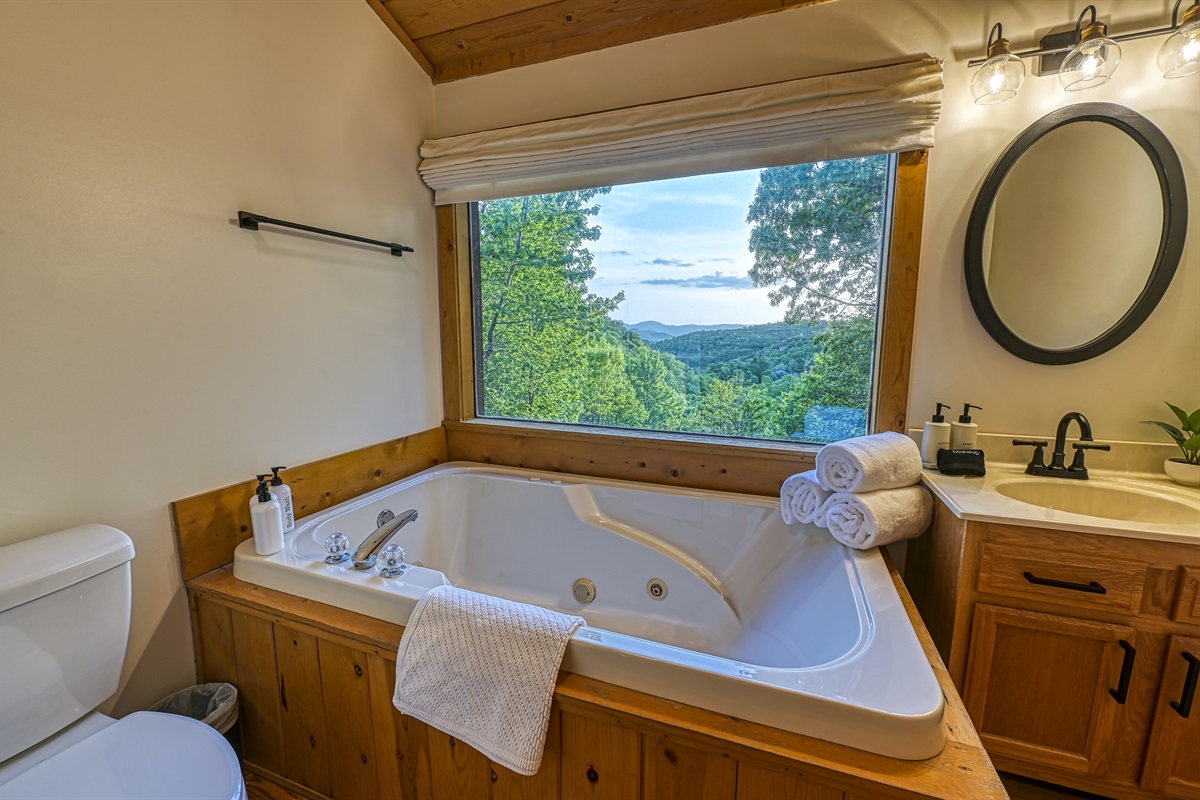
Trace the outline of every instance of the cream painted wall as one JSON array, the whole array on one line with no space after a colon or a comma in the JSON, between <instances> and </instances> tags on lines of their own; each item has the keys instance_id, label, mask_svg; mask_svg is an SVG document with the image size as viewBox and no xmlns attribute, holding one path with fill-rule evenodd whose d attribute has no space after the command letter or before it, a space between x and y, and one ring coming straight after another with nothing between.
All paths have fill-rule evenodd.
<instances>
[{"instance_id":1,"label":"cream painted wall","mask_svg":"<svg viewBox=\"0 0 1200 800\"><path fill-rule=\"evenodd\" d=\"M195 680L190 628L168 511L170 501L248 478L272 464L297 464L436 426L442 421L432 196L416 176L417 146L432 128L433 92L426 77L363 0L282 3L245 0L62 2L0 1L0 544L87 522L104 522L130 532L136 544L132 633L117 713L136 710ZM278 233L240 231L233 222L239 209L414 245L416 253L397 260L386 253Z\"/></svg>"},{"instance_id":2,"label":"cream painted wall","mask_svg":"<svg viewBox=\"0 0 1200 800\"><path fill-rule=\"evenodd\" d=\"M967 298L962 261L966 224L974 197L996 157L1024 128L1053 109L1078 102L1105 101L1125 105L1148 117L1174 142L1185 169L1195 219L1200 203L1200 78L1166 81L1153 63L1161 38L1127 42L1121 67L1111 84L1080 94L1064 93L1054 78L1029 77L1016 99L994 106L975 106L970 98L968 60L980 54L992 23L1000 21L1016 49L1033 47L1044 33L1073 25L1086 3L1081 0L837 0L827 3L438 86L435 90L438 135L442 136L892 62L927 53L945 59L943 107L930 162L909 409L911 423L917 426L936 400L983 405L975 419L982 431L1046 435L1068 409L1086 413L1099 440L1157 440L1139 421L1169 414L1162 399L1192 408L1200 405L1200 382L1195 375L1196 347L1200 339L1200 232L1192 230L1180 269L1168 296L1144 326L1118 349L1083 364L1053 367L1023 362L996 345L977 321ZM1101 6L1101 19L1113 23L1114 30L1160 26L1169 18L1172 0L1117 0ZM1104 230L1097 230L1085 244L1105 258ZM1060 313L1071 314L1070 302L1063 302Z\"/></svg>"}]
</instances>

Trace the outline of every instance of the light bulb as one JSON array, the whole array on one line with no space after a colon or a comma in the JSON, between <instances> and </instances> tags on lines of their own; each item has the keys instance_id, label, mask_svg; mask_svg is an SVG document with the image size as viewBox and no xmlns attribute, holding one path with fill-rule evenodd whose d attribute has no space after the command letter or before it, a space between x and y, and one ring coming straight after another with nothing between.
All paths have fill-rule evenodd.
<instances>
[{"instance_id":1,"label":"light bulb","mask_svg":"<svg viewBox=\"0 0 1200 800\"><path fill-rule=\"evenodd\" d=\"M1200 19L1183 26L1165 41L1158 54L1157 63L1166 78L1177 78L1200 73Z\"/></svg>"},{"instance_id":2,"label":"light bulb","mask_svg":"<svg viewBox=\"0 0 1200 800\"><path fill-rule=\"evenodd\" d=\"M1070 52L1063 62L1059 77L1063 88L1069 91L1077 91L1089 89L1103 84L1109 81L1119 65L1121 52L1120 46L1108 38L1095 38L1083 42Z\"/></svg>"},{"instance_id":3,"label":"light bulb","mask_svg":"<svg viewBox=\"0 0 1200 800\"><path fill-rule=\"evenodd\" d=\"M993 104L1009 99L1014 96L1023 82L1025 74L1025 67L1021 59L1011 54L1004 53L988 59L978 70L972 80L971 85L972 95L976 104Z\"/></svg>"}]
</instances>

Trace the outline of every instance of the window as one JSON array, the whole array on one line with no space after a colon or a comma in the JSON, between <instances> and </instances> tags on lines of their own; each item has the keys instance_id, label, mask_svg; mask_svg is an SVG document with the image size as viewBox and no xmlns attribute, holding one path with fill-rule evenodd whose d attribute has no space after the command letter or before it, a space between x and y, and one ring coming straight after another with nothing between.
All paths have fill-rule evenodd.
<instances>
[{"instance_id":1,"label":"window","mask_svg":"<svg viewBox=\"0 0 1200 800\"><path fill-rule=\"evenodd\" d=\"M817 443L861 435L870 430L881 325L880 300L897 157L866 157L478 202L471 215L475 414L479 417Z\"/></svg>"}]
</instances>

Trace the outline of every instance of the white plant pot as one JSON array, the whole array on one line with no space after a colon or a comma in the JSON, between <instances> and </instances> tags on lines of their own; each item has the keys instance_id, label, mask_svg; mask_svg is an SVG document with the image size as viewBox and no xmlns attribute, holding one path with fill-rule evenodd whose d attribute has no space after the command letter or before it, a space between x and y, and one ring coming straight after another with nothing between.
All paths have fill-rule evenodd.
<instances>
[{"instance_id":1,"label":"white plant pot","mask_svg":"<svg viewBox=\"0 0 1200 800\"><path fill-rule=\"evenodd\" d=\"M1164 471L1176 483L1187 486L1200 486L1200 464L1188 464L1178 459L1166 459L1164 463Z\"/></svg>"}]
</instances>

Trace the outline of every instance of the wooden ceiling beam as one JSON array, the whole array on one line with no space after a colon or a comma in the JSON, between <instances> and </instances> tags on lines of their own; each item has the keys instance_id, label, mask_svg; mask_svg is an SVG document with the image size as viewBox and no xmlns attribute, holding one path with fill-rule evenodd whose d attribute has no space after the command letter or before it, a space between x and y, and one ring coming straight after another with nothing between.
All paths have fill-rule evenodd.
<instances>
[{"instance_id":1,"label":"wooden ceiling beam","mask_svg":"<svg viewBox=\"0 0 1200 800\"><path fill-rule=\"evenodd\" d=\"M550 60L764 14L829 1L825 0L489 0L480 3L469 0L366 0L437 84Z\"/></svg>"}]
</instances>

